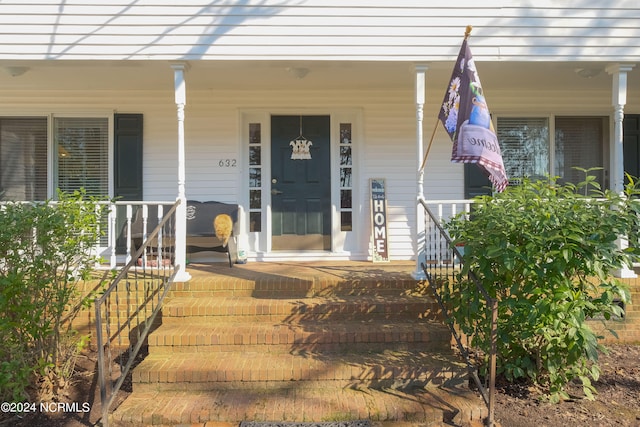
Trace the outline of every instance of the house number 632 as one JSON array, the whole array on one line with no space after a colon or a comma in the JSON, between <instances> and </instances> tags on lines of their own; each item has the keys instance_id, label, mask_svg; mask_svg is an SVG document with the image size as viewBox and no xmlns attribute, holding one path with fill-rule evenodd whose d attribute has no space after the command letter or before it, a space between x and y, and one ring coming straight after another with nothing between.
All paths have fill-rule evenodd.
<instances>
[{"instance_id":1,"label":"house number 632","mask_svg":"<svg viewBox=\"0 0 640 427\"><path fill-rule=\"evenodd\" d=\"M237 160L235 159L222 159L220 160L219 161L219 167L236 167L237 163Z\"/></svg>"}]
</instances>

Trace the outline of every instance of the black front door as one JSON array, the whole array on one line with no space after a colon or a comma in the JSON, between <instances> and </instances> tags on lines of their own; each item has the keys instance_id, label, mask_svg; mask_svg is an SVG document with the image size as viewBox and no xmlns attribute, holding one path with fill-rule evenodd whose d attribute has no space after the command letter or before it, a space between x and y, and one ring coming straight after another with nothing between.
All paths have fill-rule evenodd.
<instances>
[{"instance_id":1,"label":"black front door","mask_svg":"<svg viewBox=\"0 0 640 427\"><path fill-rule=\"evenodd\" d=\"M271 148L272 250L331 250L330 147L330 116L271 116Z\"/></svg>"}]
</instances>

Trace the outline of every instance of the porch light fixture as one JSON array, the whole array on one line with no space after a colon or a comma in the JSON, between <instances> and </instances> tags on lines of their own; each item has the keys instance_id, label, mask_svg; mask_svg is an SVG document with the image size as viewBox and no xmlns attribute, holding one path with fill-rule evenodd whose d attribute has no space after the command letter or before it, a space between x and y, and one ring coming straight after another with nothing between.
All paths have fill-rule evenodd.
<instances>
[{"instance_id":1,"label":"porch light fixture","mask_svg":"<svg viewBox=\"0 0 640 427\"><path fill-rule=\"evenodd\" d=\"M13 77L17 77L22 75L31 69L29 67L21 66L6 66L7 67L4 67L5 71L11 76Z\"/></svg>"},{"instance_id":2,"label":"porch light fixture","mask_svg":"<svg viewBox=\"0 0 640 427\"><path fill-rule=\"evenodd\" d=\"M298 79L303 79L308 74L310 70L308 68L300 67L290 67L286 68L286 70L290 75Z\"/></svg>"},{"instance_id":3,"label":"porch light fixture","mask_svg":"<svg viewBox=\"0 0 640 427\"><path fill-rule=\"evenodd\" d=\"M595 77L600 74L602 70L598 68L577 68L574 70L576 74L583 78L591 78Z\"/></svg>"}]
</instances>

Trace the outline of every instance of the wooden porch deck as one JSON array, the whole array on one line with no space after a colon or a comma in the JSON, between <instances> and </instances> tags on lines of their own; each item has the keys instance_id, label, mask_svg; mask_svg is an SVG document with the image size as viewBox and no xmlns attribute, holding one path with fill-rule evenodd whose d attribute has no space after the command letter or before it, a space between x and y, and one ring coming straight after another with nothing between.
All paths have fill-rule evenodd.
<instances>
[{"instance_id":1,"label":"wooden porch deck","mask_svg":"<svg viewBox=\"0 0 640 427\"><path fill-rule=\"evenodd\" d=\"M238 426L241 421L312 422L366 419L384 426L398 425L431 426L452 425L465 426L478 423L487 413L480 397L467 388L466 369L452 353L449 334L440 317L440 311L433 299L415 292L419 283L410 276L416 265L410 262L375 264L368 262L263 262L236 265L232 268L225 264L190 264L187 269L193 278L187 283L175 283L163 307L161 324L149 337L149 355L132 371L133 394L111 414L111 425L128 426L159 425Z\"/></svg>"}]
</instances>

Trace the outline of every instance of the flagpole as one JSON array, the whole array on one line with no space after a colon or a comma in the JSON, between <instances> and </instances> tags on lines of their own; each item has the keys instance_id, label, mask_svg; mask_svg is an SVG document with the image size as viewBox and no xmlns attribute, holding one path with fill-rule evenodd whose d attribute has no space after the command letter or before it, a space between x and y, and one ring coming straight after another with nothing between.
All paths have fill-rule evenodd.
<instances>
[{"instance_id":1,"label":"flagpole","mask_svg":"<svg viewBox=\"0 0 640 427\"><path fill-rule=\"evenodd\" d=\"M441 121L437 120L431 135L431 137L421 165L419 171L422 175L426 166L426 162L434 140L437 129L440 122ZM467 40L470 36L471 32L473 28L471 25L467 25L465 31L464 40Z\"/></svg>"},{"instance_id":2,"label":"flagpole","mask_svg":"<svg viewBox=\"0 0 640 427\"><path fill-rule=\"evenodd\" d=\"M426 163L430 150L432 146L435 135L440 121L438 120L435 125L431 135L430 140L421 165L419 170L421 174L424 170L425 169Z\"/></svg>"}]
</instances>

